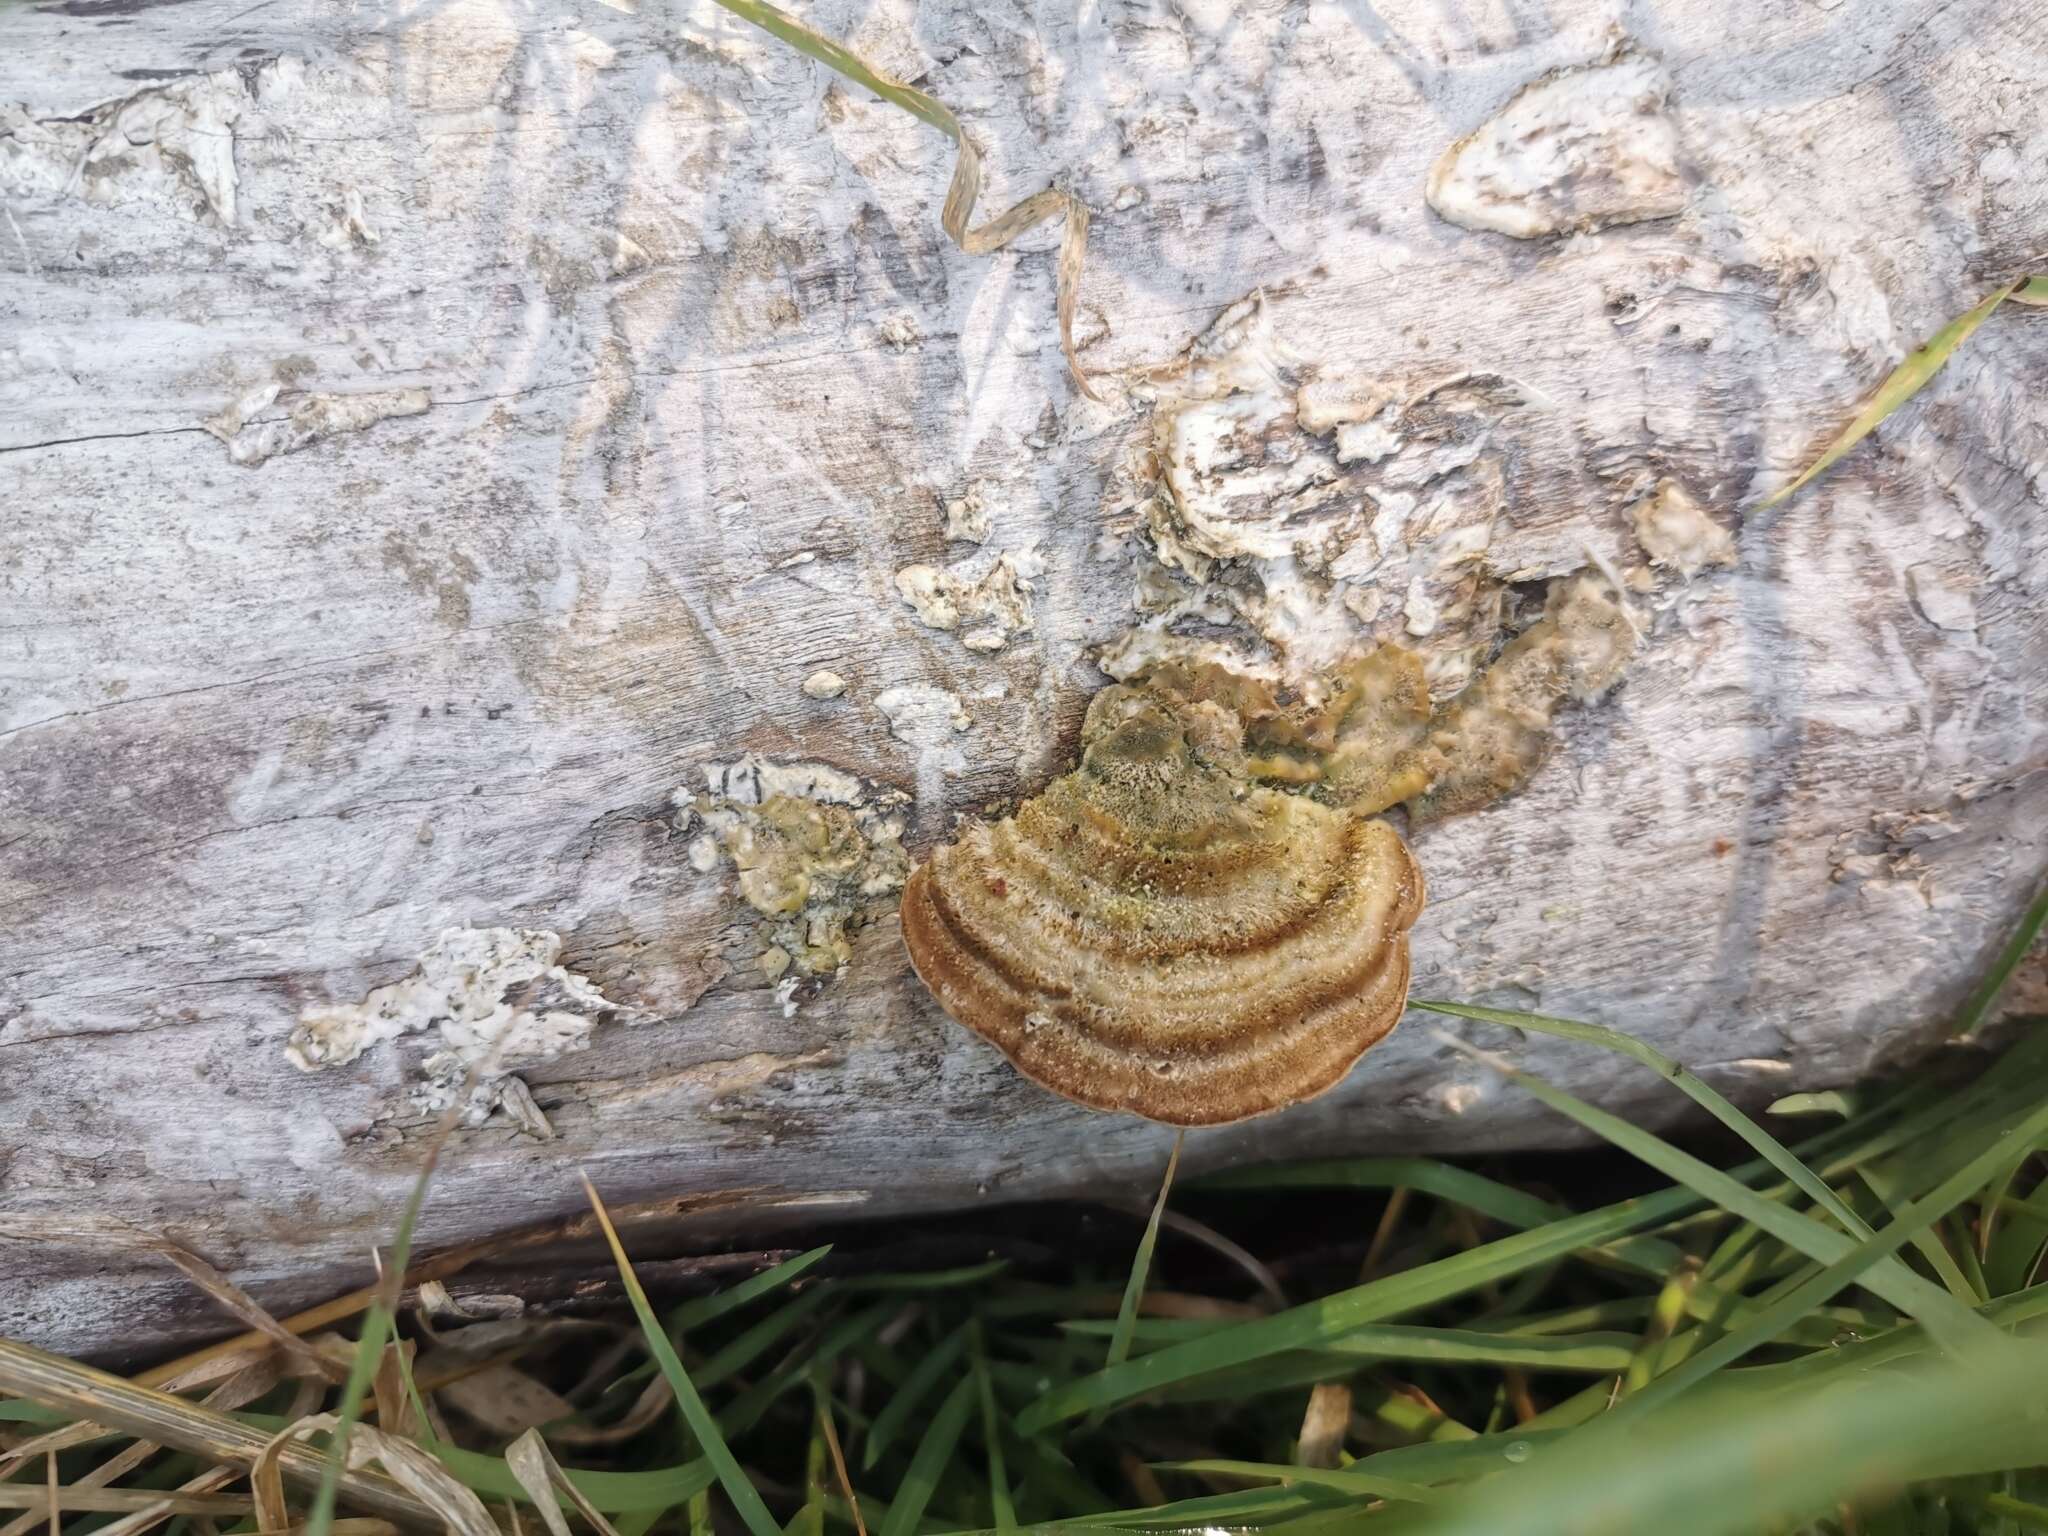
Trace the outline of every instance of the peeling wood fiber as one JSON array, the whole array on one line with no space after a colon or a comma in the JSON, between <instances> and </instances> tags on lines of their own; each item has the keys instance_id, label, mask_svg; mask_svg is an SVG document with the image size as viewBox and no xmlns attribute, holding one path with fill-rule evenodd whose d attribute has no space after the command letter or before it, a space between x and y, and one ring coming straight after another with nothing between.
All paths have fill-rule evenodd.
<instances>
[{"instance_id":1,"label":"peeling wood fiber","mask_svg":"<svg viewBox=\"0 0 2048 1536\"><path fill-rule=\"evenodd\" d=\"M574 1207L579 1163L616 1199L751 1190L742 1227L1145 1185L1172 1132L1059 1102L943 1017L911 975L893 917L856 930L849 964L786 1014L729 871L692 868L670 797L740 757L818 764L916 796L904 840L916 858L991 805L1014 806L1068 766L1101 651L1129 633L1159 584L1142 514L1153 405L1136 383L1256 288L1288 347L1418 405L1429 453L1348 440L1414 518L1489 519L1468 555L1508 629L1523 595L1592 565L1628 585L1646 633L1620 685L1559 715L1557 748L1513 799L1412 833L1433 898L1412 939L1418 993L1592 1017L1639 1033L1745 1103L1839 1082L1928 1049L2048 862L2048 318L2013 309L1818 488L1764 515L1751 511L1912 345L2037 257L2048 216L2044 0L1709 0L1033 6L1010 18L957 0L816 0L805 19L951 104L987 149L997 204L1059 177L1095 214L1075 336L1102 403L1074 394L1053 327L1056 234L972 260L939 229L951 145L700 0L615 8L40 1L9 11L0 97L0 1333L61 1349L156 1343L216 1327L135 1234L169 1231L277 1307L357 1282L410 1184L426 1118L404 1104L427 1036L307 1077L283 1050L298 1017L403 979L440 933L462 926L559 932L563 964L637 1019L525 1074L554 1143L494 1118L451 1146L419 1240L429 1249ZM1197 1166L1278 1153L1543 1147L1567 1128L1414 1027L1312 1105L1189 1141ZM1576 156L1628 142L1654 162L1615 182L1546 183L1525 219L1492 202L1522 184L1488 160L1484 228L1448 223L1425 200L1432 166L1509 111L1547 113L1603 58L1634 60L1654 99L1557 137ZM1648 1124L1677 1109L1657 1080L1567 1044L1474 1027L1473 1038ZM908 567L967 579L1030 550L1000 626L930 627L898 589ZM1359 545L1358 631L1416 619L1406 573ZM1252 646L1233 609L1179 628ZM1385 549L1446 548L1415 525Z\"/></svg>"}]
</instances>

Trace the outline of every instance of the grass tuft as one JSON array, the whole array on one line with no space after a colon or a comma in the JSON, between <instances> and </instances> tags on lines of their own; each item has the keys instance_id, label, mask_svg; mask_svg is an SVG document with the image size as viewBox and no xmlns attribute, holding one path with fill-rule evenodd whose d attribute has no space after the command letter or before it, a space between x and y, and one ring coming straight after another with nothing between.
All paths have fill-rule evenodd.
<instances>
[{"instance_id":1,"label":"grass tuft","mask_svg":"<svg viewBox=\"0 0 2048 1536\"><path fill-rule=\"evenodd\" d=\"M2048 1521L2048 1029L2023 1028L2002 1057L1963 1046L1907 1080L1830 1096L1797 1145L1779 1141L1679 1064L1613 1030L1569 1020L1431 1002L1436 1013L1616 1051L1661 1074L1705 1113L1709 1141L1651 1134L1495 1059L1511 1083L1605 1140L1608 1152L1461 1166L1428 1158L1350 1158L1163 1180L1133 1260L1087 1235L1083 1211L993 1213L952 1236L856 1233L656 1310L646 1284L715 1286L726 1271L669 1260L636 1273L602 1199L588 1191L626 1303L463 1320L439 1294L402 1313L392 1302L426 1183L416 1189L378 1295L274 1322L227 1277L188 1262L196 1294L253 1324L247 1336L131 1382L0 1341L0 1502L24 1536L206 1536L224 1520L258 1536L304 1536L329 1489L330 1536L455 1527L473 1536L696 1536L723 1529L802 1536L1241 1531L1442 1536L1602 1529L1674 1536L2018 1536ZM488 1372L506 1412L471 1418L453 1385ZM537 1427L504 1429L521 1391L540 1395ZM359 1422L337 1473L340 1412L352 1399ZM331 1425L325 1452L303 1441Z\"/></svg>"}]
</instances>

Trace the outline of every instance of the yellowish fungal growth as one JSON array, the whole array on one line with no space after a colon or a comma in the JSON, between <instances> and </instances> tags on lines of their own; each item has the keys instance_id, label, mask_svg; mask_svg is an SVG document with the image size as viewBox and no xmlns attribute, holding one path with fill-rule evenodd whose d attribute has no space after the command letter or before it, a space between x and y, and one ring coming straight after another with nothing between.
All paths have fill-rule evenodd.
<instances>
[{"instance_id":1,"label":"yellowish fungal growth","mask_svg":"<svg viewBox=\"0 0 2048 1536\"><path fill-rule=\"evenodd\" d=\"M779 765L747 760L710 771L710 790L681 805L683 828L698 830L690 850L691 862L707 873L727 861L734 867L741 896L760 918L758 964L768 981L832 976L851 959L851 938L875 903L901 890L910 863L901 845L900 796L871 797L858 780L820 765Z\"/></svg>"},{"instance_id":2,"label":"yellowish fungal growth","mask_svg":"<svg viewBox=\"0 0 2048 1536\"><path fill-rule=\"evenodd\" d=\"M1406 1003L1408 931L1422 908L1422 876L1400 835L1374 814L1402 804L1415 821L1478 809L1521 785L1547 752L1558 707L1602 694L1623 673L1639 642L1630 614L1605 578L1583 573L1553 582L1543 613L1465 690L1433 710L1420 657L1385 644L1296 692L1214 663L1165 662L1095 695L1084 719L1081 763L1005 820L975 825L910 876L902 904L902 931L917 972L952 1017L994 1042L1027 1077L1082 1103L1184 1125L1227 1122L1281 1108L1329 1088L1397 1021ZM788 899L780 873L766 887Z\"/></svg>"},{"instance_id":3,"label":"yellowish fungal growth","mask_svg":"<svg viewBox=\"0 0 2048 1536\"><path fill-rule=\"evenodd\" d=\"M1410 803L1417 822L1476 810L1520 787L1543 760L1553 740L1552 719L1567 700L1585 701L1598 697L1617 681L1635 653L1640 638L1628 612L1605 578L1582 573L1553 582L1543 618L1512 640L1492 665L1440 710L1430 732L1429 749L1436 763L1430 788Z\"/></svg>"}]
</instances>

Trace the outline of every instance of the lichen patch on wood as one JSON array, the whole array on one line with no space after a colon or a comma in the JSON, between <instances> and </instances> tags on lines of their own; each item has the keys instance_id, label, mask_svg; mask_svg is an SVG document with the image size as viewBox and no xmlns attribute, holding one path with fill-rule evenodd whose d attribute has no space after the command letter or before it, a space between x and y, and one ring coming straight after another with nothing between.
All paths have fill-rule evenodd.
<instances>
[{"instance_id":1,"label":"lichen patch on wood","mask_svg":"<svg viewBox=\"0 0 2048 1536\"><path fill-rule=\"evenodd\" d=\"M1734 535L1708 514L1682 483L1666 479L1635 505L1631 512L1636 541L1652 563L1675 572L1688 581L1709 567L1735 565L1737 554Z\"/></svg>"},{"instance_id":2,"label":"lichen patch on wood","mask_svg":"<svg viewBox=\"0 0 2048 1536\"><path fill-rule=\"evenodd\" d=\"M1494 118L1444 152L1430 173L1426 192L1431 207L1451 223L1526 239L1673 217L1685 210L1686 188L1680 172L1677 128L1667 110L1671 81L1659 62L1631 47L1621 45L1597 63L1557 70L1523 88Z\"/></svg>"},{"instance_id":3,"label":"lichen patch on wood","mask_svg":"<svg viewBox=\"0 0 2048 1536\"><path fill-rule=\"evenodd\" d=\"M232 463L253 468L278 455L298 451L337 434L359 432L385 420L423 414L431 407L427 390L419 388L337 394L315 393L295 401L283 418L250 422L245 418L270 405L278 397L279 387L274 384L236 401L202 425L225 443Z\"/></svg>"}]
</instances>

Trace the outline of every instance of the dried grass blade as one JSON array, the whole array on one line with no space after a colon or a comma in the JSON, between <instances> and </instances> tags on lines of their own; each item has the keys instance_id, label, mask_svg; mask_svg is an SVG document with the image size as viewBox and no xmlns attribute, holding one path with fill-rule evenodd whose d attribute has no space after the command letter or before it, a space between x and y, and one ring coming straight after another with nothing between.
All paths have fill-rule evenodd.
<instances>
[{"instance_id":1,"label":"dried grass blade","mask_svg":"<svg viewBox=\"0 0 2048 1536\"><path fill-rule=\"evenodd\" d=\"M867 1529L858 1497L852 1486L843 1448L831 1412L829 1395L820 1386L817 1405L823 1436L844 1498L848 1506L858 1536L867 1536Z\"/></svg>"},{"instance_id":2,"label":"dried grass blade","mask_svg":"<svg viewBox=\"0 0 2048 1536\"><path fill-rule=\"evenodd\" d=\"M76 1422L65 1424L23 1442L0 1455L0 1480L8 1477L22 1464L39 1455L70 1449L106 1437L114 1432L107 1427L93 1422Z\"/></svg>"},{"instance_id":3,"label":"dried grass blade","mask_svg":"<svg viewBox=\"0 0 2048 1536\"><path fill-rule=\"evenodd\" d=\"M198 1255L168 1240L158 1240L152 1246L234 1317L281 1348L308 1371L338 1385L346 1377L346 1371L287 1328L230 1279Z\"/></svg>"},{"instance_id":4,"label":"dried grass blade","mask_svg":"<svg viewBox=\"0 0 2048 1536\"><path fill-rule=\"evenodd\" d=\"M38 1522L61 1514L129 1513L166 1503L177 1514L246 1517L252 1506L247 1495L194 1495L147 1489L84 1488L59 1484L53 1476L43 1485L0 1484L0 1508L24 1510ZM57 1501L57 1510L53 1510L53 1496Z\"/></svg>"},{"instance_id":5,"label":"dried grass blade","mask_svg":"<svg viewBox=\"0 0 2048 1536\"><path fill-rule=\"evenodd\" d=\"M599 1536L619 1536L602 1512L566 1474L538 1430L529 1430L519 1440L528 1440L532 1449L532 1460L536 1460L559 1491ZM513 1460L509 1449L505 1460Z\"/></svg>"},{"instance_id":6,"label":"dried grass blade","mask_svg":"<svg viewBox=\"0 0 2048 1536\"><path fill-rule=\"evenodd\" d=\"M273 1350L254 1363L238 1369L203 1399L207 1406L227 1413L242 1407L268 1392L282 1378L277 1355ZM96 1464L70 1486L74 1489L106 1487L121 1480L160 1452L163 1447L150 1440L138 1440ZM24 1536L38 1524L38 1517L32 1513L23 1515L0 1529L0 1536ZM96 1425L72 1425L66 1429L86 1432L78 1437L81 1443L106 1433Z\"/></svg>"},{"instance_id":7,"label":"dried grass blade","mask_svg":"<svg viewBox=\"0 0 2048 1536\"><path fill-rule=\"evenodd\" d=\"M135 1385L117 1376L68 1361L14 1341L0 1340L0 1393L18 1396L99 1424L231 1466L237 1475L252 1466L267 1437L225 1414ZM365 1473L348 1473L339 1479L338 1487L357 1508L409 1525L433 1524L434 1512L391 1479ZM301 1445L280 1451L280 1468L288 1479L304 1486L321 1482L324 1457Z\"/></svg>"},{"instance_id":8,"label":"dried grass blade","mask_svg":"<svg viewBox=\"0 0 2048 1536\"><path fill-rule=\"evenodd\" d=\"M298 1435L298 1423L294 1422L279 1431L267 1441L250 1470L249 1477L258 1527L263 1536L272 1536L289 1528L294 1524L290 1514L277 1459L281 1449Z\"/></svg>"},{"instance_id":9,"label":"dried grass blade","mask_svg":"<svg viewBox=\"0 0 2048 1536\"><path fill-rule=\"evenodd\" d=\"M673 1393L665 1378L657 1374L647 1382L640 1395L623 1416L609 1424L593 1426L571 1422L560 1423L550 1431L555 1440L566 1445L581 1447L614 1444L632 1438L653 1424L667 1408L673 1399Z\"/></svg>"},{"instance_id":10,"label":"dried grass blade","mask_svg":"<svg viewBox=\"0 0 2048 1536\"><path fill-rule=\"evenodd\" d=\"M347 1469L356 1471L373 1460L380 1463L391 1478L418 1498L454 1536L502 1536L479 1496L423 1447L371 1427L358 1424L350 1441ZM342 1426L339 1415L325 1414L299 1421L291 1431L301 1436L319 1428L338 1435Z\"/></svg>"},{"instance_id":11,"label":"dried grass blade","mask_svg":"<svg viewBox=\"0 0 2048 1536\"><path fill-rule=\"evenodd\" d=\"M980 156L954 113L929 94L879 73L842 45L805 26L765 0L718 0L718 4L949 136L959 151L941 214L942 229L966 255L990 255L1047 220L1064 215L1065 223L1057 280L1057 312L1063 353L1078 389L1091 400L1098 399L1079 362L1071 336L1080 276L1084 264L1089 216L1085 205L1075 195L1052 187L1031 195L976 229L969 224L981 187Z\"/></svg>"},{"instance_id":12,"label":"dried grass blade","mask_svg":"<svg viewBox=\"0 0 2048 1536\"><path fill-rule=\"evenodd\" d=\"M1342 1465L1343 1444L1349 1428L1353 1403L1352 1388L1347 1382L1322 1382L1312 1388L1297 1439L1296 1463L1303 1468L1336 1469Z\"/></svg>"},{"instance_id":13,"label":"dried grass blade","mask_svg":"<svg viewBox=\"0 0 2048 1536\"><path fill-rule=\"evenodd\" d=\"M508 1445L504 1452L504 1460L537 1511L551 1536L571 1536L570 1528L560 1505L548 1464L549 1457L536 1429L529 1429Z\"/></svg>"},{"instance_id":14,"label":"dried grass blade","mask_svg":"<svg viewBox=\"0 0 2048 1536\"><path fill-rule=\"evenodd\" d=\"M1870 401L1806 470L1760 503L1759 511L1785 501L1832 466L1883 421L1906 403L1938 372L1952 354L1999 305L2018 290L2025 279L2016 278L1995 290L1988 298L1947 325L1908 357L1886 378Z\"/></svg>"},{"instance_id":15,"label":"dried grass blade","mask_svg":"<svg viewBox=\"0 0 2048 1536\"><path fill-rule=\"evenodd\" d=\"M241 1469L231 1466L210 1468L185 1482L173 1493L158 1495L157 1502L144 1509L115 1521L95 1532L93 1536L138 1536L178 1513L166 1503L180 1495L209 1493L228 1484L241 1475Z\"/></svg>"},{"instance_id":16,"label":"dried grass blade","mask_svg":"<svg viewBox=\"0 0 2048 1536\"><path fill-rule=\"evenodd\" d=\"M387 1433L409 1437L416 1433L411 1397L407 1389L411 1351L416 1347L411 1340L394 1339L385 1349L373 1378L372 1391L380 1427Z\"/></svg>"}]
</instances>

